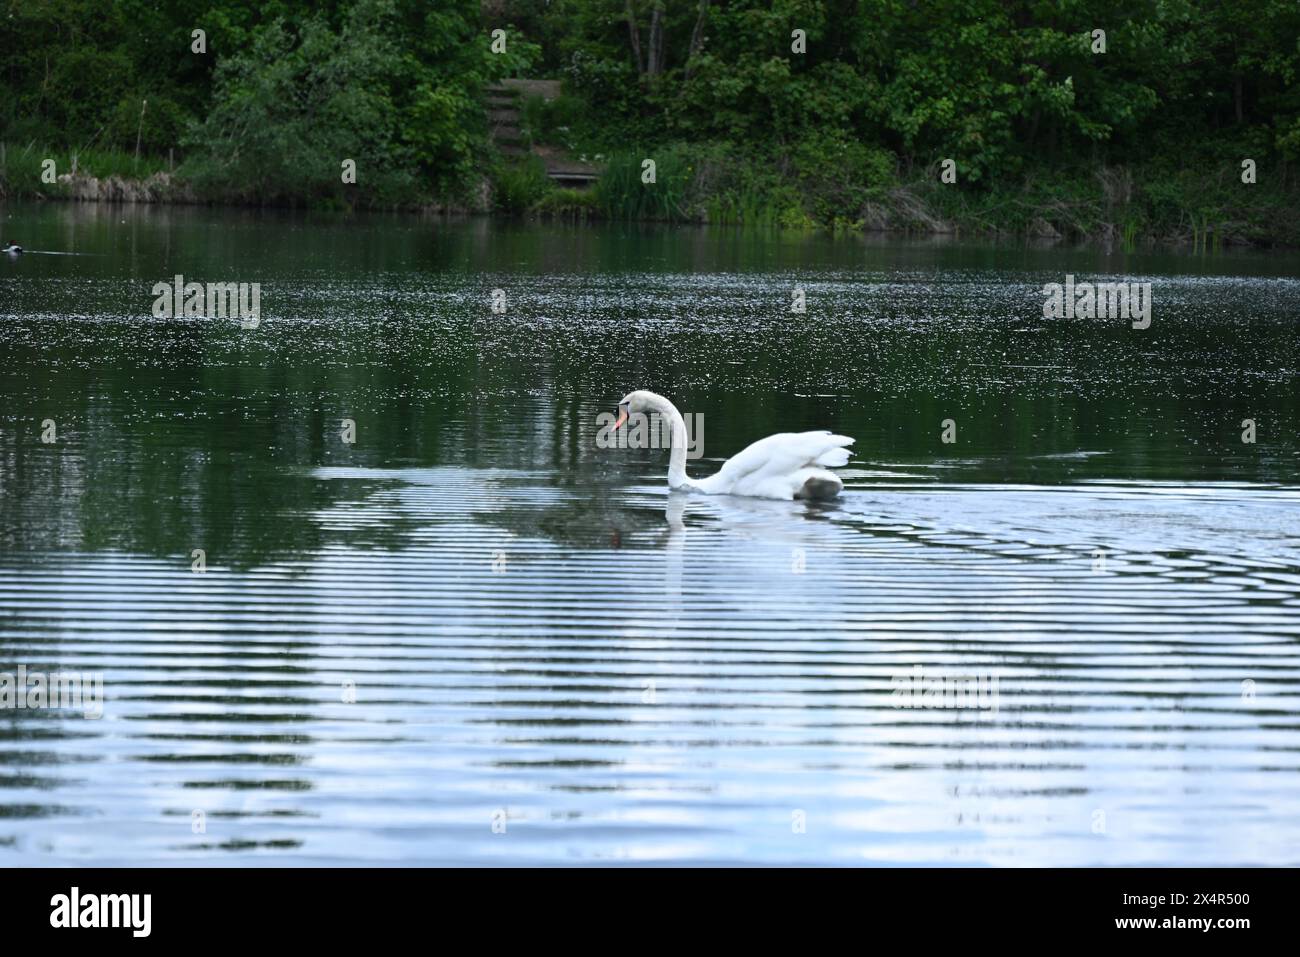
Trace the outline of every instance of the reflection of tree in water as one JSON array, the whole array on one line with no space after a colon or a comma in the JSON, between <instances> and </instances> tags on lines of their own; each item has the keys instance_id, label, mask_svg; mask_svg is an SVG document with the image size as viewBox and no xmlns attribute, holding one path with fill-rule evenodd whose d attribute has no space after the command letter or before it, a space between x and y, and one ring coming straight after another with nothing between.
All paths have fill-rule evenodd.
<instances>
[{"instance_id":1,"label":"reflection of tree in water","mask_svg":"<svg viewBox=\"0 0 1300 957\"><path fill-rule=\"evenodd\" d=\"M468 441L490 450L512 444L510 419L482 413L468 365L456 354L441 362L376 358L372 341L355 361L318 367L281 353L276 343L232 343L233 332L198 323L156 324L145 329L98 322L91 335L57 342L40 359L0 344L0 358L26 373L6 401L0 433L0 549L10 552L120 550L138 554L188 557L194 548L204 549L210 563L241 569L311 553L327 543L400 547L414 523L400 514L384 524L322 528L316 515L339 503L365 495L349 482L317 482L310 473L315 465L370 465L464 457ZM358 440L350 447L340 439L340 422L345 417L357 420ZM40 422L47 417L56 421L57 442L42 444ZM70 375L38 375L38 368L71 367ZM419 383L438 382L442 394L420 393ZM232 350L256 352L232 368Z\"/></svg>"},{"instance_id":2,"label":"reflection of tree in water","mask_svg":"<svg viewBox=\"0 0 1300 957\"><path fill-rule=\"evenodd\" d=\"M505 531L514 537L547 541L565 547L635 549L664 547L667 536L663 529L664 520L662 508L624 506L609 498L599 503L588 499L575 498L558 504L531 506L519 503L505 510L474 512L473 519L480 524Z\"/></svg>"}]
</instances>

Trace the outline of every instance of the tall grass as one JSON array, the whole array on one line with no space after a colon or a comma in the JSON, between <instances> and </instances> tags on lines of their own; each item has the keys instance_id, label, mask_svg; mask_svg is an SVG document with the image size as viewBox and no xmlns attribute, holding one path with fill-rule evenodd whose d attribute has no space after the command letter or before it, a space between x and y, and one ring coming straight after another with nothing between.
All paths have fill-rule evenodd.
<instances>
[{"instance_id":1,"label":"tall grass","mask_svg":"<svg viewBox=\"0 0 1300 957\"><path fill-rule=\"evenodd\" d=\"M709 196L701 200L705 220L710 224L775 229L808 229L816 225L804 210L802 199L794 188L789 186L774 187L758 185L752 182L741 182L736 186Z\"/></svg>"},{"instance_id":2,"label":"tall grass","mask_svg":"<svg viewBox=\"0 0 1300 957\"><path fill-rule=\"evenodd\" d=\"M584 221L599 215L596 194L590 189L555 188L549 191L533 208L539 214L565 220Z\"/></svg>"},{"instance_id":3,"label":"tall grass","mask_svg":"<svg viewBox=\"0 0 1300 957\"><path fill-rule=\"evenodd\" d=\"M633 220L683 221L691 218L687 210L688 195L692 177L689 161L678 150L665 149L652 151L627 151L612 155L595 187L597 205L610 219ZM654 160L654 182L645 182L642 177L647 174L646 160Z\"/></svg>"},{"instance_id":4,"label":"tall grass","mask_svg":"<svg viewBox=\"0 0 1300 957\"><path fill-rule=\"evenodd\" d=\"M512 160L504 160L497 166L492 177L493 189L493 206L498 211L511 214L521 214L530 210L539 203L551 188L543 162L536 156L529 155Z\"/></svg>"},{"instance_id":5,"label":"tall grass","mask_svg":"<svg viewBox=\"0 0 1300 957\"><path fill-rule=\"evenodd\" d=\"M59 182L47 183L42 178L47 158L54 160L55 177L71 173L99 178L118 177L125 179L145 179L158 172L170 169L166 158L144 156L136 157L133 153L111 150L54 148L29 142L25 145L10 143L0 144L0 195L16 198L43 196L52 197L64 195L65 189Z\"/></svg>"}]
</instances>

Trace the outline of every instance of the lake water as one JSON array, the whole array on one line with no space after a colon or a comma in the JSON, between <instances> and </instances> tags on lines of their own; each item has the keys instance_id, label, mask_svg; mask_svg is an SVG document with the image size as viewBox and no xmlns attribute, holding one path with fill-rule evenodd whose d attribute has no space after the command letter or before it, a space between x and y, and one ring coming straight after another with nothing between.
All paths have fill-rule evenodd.
<instances>
[{"instance_id":1,"label":"lake water","mask_svg":"<svg viewBox=\"0 0 1300 957\"><path fill-rule=\"evenodd\" d=\"M0 670L103 675L102 718L50 707L0 710L0 864L563 864L612 863L1075 865L1300 864L1300 296L1296 254L1174 255L621 226L581 228L389 217L350 220L243 212L52 205L0 209L5 236L42 253L0 259ZM842 498L830 505L668 494L664 450L597 448L597 417L633 388L659 390L705 423L697 476L766 433L827 427L858 438ZM1042 286L1071 275L1152 283L1150 328L1115 319L1044 319ZM179 274L194 282L260 282L262 323L152 317L153 285ZM903 679L979 679L975 708L900 707Z\"/></svg>"}]
</instances>

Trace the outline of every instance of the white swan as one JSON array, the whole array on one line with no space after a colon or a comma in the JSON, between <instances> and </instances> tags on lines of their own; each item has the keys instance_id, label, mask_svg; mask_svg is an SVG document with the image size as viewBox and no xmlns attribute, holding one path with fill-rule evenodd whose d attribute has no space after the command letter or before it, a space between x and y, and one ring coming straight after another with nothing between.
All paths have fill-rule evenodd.
<instances>
[{"instance_id":1,"label":"white swan","mask_svg":"<svg viewBox=\"0 0 1300 957\"><path fill-rule=\"evenodd\" d=\"M620 428L633 413L658 413L670 422L671 441L668 483L672 489L692 489L711 494L726 494L776 499L829 499L844 489L842 480L828 468L846 465L851 457L847 448L855 439L825 431L776 434L755 442L725 462L715 475L698 480L689 478L686 473L687 434L683 417L669 400L653 392L638 390L628 394L619 403L620 413L612 428Z\"/></svg>"}]
</instances>

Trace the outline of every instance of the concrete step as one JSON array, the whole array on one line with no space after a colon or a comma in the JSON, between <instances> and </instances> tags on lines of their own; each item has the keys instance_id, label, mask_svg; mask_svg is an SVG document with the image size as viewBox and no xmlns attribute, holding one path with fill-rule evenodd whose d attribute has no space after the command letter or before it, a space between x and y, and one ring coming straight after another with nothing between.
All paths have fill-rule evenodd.
<instances>
[{"instance_id":1,"label":"concrete step","mask_svg":"<svg viewBox=\"0 0 1300 957\"><path fill-rule=\"evenodd\" d=\"M561 93L561 82L557 80L506 79L488 90L499 89L510 90L522 95L539 96L548 101L556 99Z\"/></svg>"},{"instance_id":2,"label":"concrete step","mask_svg":"<svg viewBox=\"0 0 1300 957\"><path fill-rule=\"evenodd\" d=\"M598 177L594 176L585 176L579 177L551 174L547 176L558 186L570 189L585 189L593 187L597 181Z\"/></svg>"},{"instance_id":3,"label":"concrete step","mask_svg":"<svg viewBox=\"0 0 1300 957\"><path fill-rule=\"evenodd\" d=\"M535 156L543 162L547 177L557 185L573 189L588 189L598 180L601 171L598 167L570 159L558 147L541 145L531 148L525 145L520 127L521 111L521 95L540 96L549 101L561 95L560 81L544 80L507 80L486 88L486 101L491 137L500 154L512 158Z\"/></svg>"},{"instance_id":4,"label":"concrete step","mask_svg":"<svg viewBox=\"0 0 1300 957\"><path fill-rule=\"evenodd\" d=\"M559 179L589 182L595 182L599 177L599 173L593 170L583 169L547 168L547 175L553 179Z\"/></svg>"}]
</instances>

